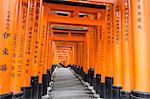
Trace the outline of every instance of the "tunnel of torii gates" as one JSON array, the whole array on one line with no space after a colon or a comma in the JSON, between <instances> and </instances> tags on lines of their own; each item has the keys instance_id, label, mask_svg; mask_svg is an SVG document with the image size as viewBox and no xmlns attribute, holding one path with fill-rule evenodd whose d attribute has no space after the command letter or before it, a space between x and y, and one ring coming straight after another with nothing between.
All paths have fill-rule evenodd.
<instances>
[{"instance_id":1,"label":"tunnel of torii gates","mask_svg":"<svg viewBox=\"0 0 150 99\"><path fill-rule=\"evenodd\" d=\"M41 98L41 96L46 94L47 83L50 79L51 74L59 62L65 66L69 66L76 70L82 71L82 76L85 81L96 79L96 86L101 97L117 99L121 97L127 98L137 99L141 98L150 99L150 31L147 29L150 25L150 0L88 0L84 1L76 0L65 1L61 0L10 0L0 0L0 99L8 99L20 97L29 98Z\"/></svg>"}]
</instances>

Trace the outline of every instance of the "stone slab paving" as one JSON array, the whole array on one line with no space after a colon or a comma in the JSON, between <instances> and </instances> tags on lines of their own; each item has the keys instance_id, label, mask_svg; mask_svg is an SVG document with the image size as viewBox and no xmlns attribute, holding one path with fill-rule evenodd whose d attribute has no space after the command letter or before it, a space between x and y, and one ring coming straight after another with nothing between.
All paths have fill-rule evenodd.
<instances>
[{"instance_id":1,"label":"stone slab paving","mask_svg":"<svg viewBox=\"0 0 150 99\"><path fill-rule=\"evenodd\" d=\"M54 81L53 85L52 90L49 94L50 98L49 96L49 99L99 99L95 97L94 98L94 94L92 94L90 90L86 86L82 84L79 80L73 73L69 68L65 68L59 67L61 68L58 68L55 74Z\"/></svg>"}]
</instances>

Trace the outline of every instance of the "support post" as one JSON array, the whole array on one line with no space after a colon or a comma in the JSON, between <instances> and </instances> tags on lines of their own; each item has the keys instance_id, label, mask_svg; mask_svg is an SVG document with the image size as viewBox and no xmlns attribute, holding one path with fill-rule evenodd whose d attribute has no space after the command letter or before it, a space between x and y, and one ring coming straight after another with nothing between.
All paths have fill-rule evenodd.
<instances>
[{"instance_id":1,"label":"support post","mask_svg":"<svg viewBox=\"0 0 150 99\"><path fill-rule=\"evenodd\" d=\"M130 99L130 95L131 91L134 87L134 82L133 84L134 79L133 66L133 38L132 33L133 35L132 28L132 19L131 4L131 0L122 0L122 11L121 9L122 13L122 36L121 40L122 48L121 47L122 55L122 84L121 99Z\"/></svg>"},{"instance_id":2,"label":"support post","mask_svg":"<svg viewBox=\"0 0 150 99\"><path fill-rule=\"evenodd\" d=\"M113 77L113 42L114 44L113 39L114 32L113 29L113 5L111 4L107 4L106 7L106 40L107 44L106 49L107 47L106 52L107 52L106 61L107 62L106 69L105 85L105 90L104 95L105 93L104 97L107 98L112 98L112 93Z\"/></svg>"},{"instance_id":3,"label":"support post","mask_svg":"<svg viewBox=\"0 0 150 99\"><path fill-rule=\"evenodd\" d=\"M114 5L114 39L113 50L114 56L113 54L114 58L113 65L114 65L113 67L113 71L114 81L112 89L112 98L115 99L120 99L120 91L122 87L122 72L121 74L122 70L121 57L121 0L116 0L115 4Z\"/></svg>"},{"instance_id":4,"label":"support post","mask_svg":"<svg viewBox=\"0 0 150 99\"><path fill-rule=\"evenodd\" d=\"M149 18L150 14L149 8L150 6L150 1L148 0L131 0L132 13L133 25L132 23L133 29L133 37L134 57L134 80L135 86L133 91L132 89L131 95L131 99L140 99L138 98L146 99L150 98L150 77L149 79L150 73L150 42L150 34L149 30L150 22Z\"/></svg>"},{"instance_id":5,"label":"support post","mask_svg":"<svg viewBox=\"0 0 150 99\"><path fill-rule=\"evenodd\" d=\"M106 36L107 38L106 31L106 21L105 17L106 19L106 14L105 13L107 12L105 12L101 14L101 16L103 24L101 28L101 54L102 68L101 76L100 91L100 97L103 98L104 98L105 86L105 79L107 71L106 72L107 62L107 51L106 53L107 49L107 40Z\"/></svg>"},{"instance_id":6,"label":"support post","mask_svg":"<svg viewBox=\"0 0 150 99\"><path fill-rule=\"evenodd\" d=\"M13 54L13 46L14 48L13 44L15 26L16 10L16 4L18 3L17 0L10 1L6 0L0 0L0 14L1 12L0 21L0 51L1 55L0 53L0 97L1 99L10 98L10 99L12 98L11 81L12 66L13 62L12 58Z\"/></svg>"}]
</instances>

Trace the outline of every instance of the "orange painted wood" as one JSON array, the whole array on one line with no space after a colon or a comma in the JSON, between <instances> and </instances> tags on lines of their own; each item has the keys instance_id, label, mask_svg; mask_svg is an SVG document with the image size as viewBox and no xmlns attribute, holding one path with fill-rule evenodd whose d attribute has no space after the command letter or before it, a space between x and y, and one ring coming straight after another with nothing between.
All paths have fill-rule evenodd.
<instances>
[{"instance_id":1,"label":"orange painted wood","mask_svg":"<svg viewBox=\"0 0 150 99\"><path fill-rule=\"evenodd\" d=\"M112 4L116 1L114 0L88 0L84 1L80 0L70 0L68 1L76 2L80 2L93 4L97 4L110 3Z\"/></svg>"},{"instance_id":2,"label":"orange painted wood","mask_svg":"<svg viewBox=\"0 0 150 99\"><path fill-rule=\"evenodd\" d=\"M33 32L32 30L33 34L32 40L33 38L32 45L32 55L33 53L32 58L32 66L31 75L34 76L38 76L39 69L39 65L40 65L38 62L38 53L39 43L40 39L39 41L40 36L39 38L40 34L40 26L41 14L40 16L42 9L41 10L42 6L42 0L36 0L35 2L35 6L34 13L35 15L33 19L34 20L33 27Z\"/></svg>"},{"instance_id":3,"label":"orange painted wood","mask_svg":"<svg viewBox=\"0 0 150 99\"><path fill-rule=\"evenodd\" d=\"M86 32L85 39L86 39L84 43L85 48L84 46L85 56L84 60L85 59L84 63L85 61L84 65L84 69L85 73L88 73L89 67L90 69L89 59L90 55L89 57L89 46L90 48L89 43L89 34L90 36L89 31L87 34Z\"/></svg>"},{"instance_id":4,"label":"orange painted wood","mask_svg":"<svg viewBox=\"0 0 150 99\"><path fill-rule=\"evenodd\" d=\"M98 41L97 46L98 46L97 57L97 63L98 61L97 66L97 74L100 74L101 76L102 72L102 26L97 26L97 31L98 35L97 33L98 38L97 36ZM98 13L97 16L100 20L102 18L102 14L100 13Z\"/></svg>"},{"instance_id":5,"label":"orange painted wood","mask_svg":"<svg viewBox=\"0 0 150 99\"><path fill-rule=\"evenodd\" d=\"M66 5L62 5L58 4L60 5L56 4L54 4L50 3L52 4L46 3L43 4L43 5L48 7L54 10L56 10L60 11L58 10L63 11L67 11L72 12L77 10L78 11L86 13L100 13L106 11L103 9L89 8L83 7L79 7ZM59 6L59 7L58 8L58 6Z\"/></svg>"},{"instance_id":6,"label":"orange painted wood","mask_svg":"<svg viewBox=\"0 0 150 99\"><path fill-rule=\"evenodd\" d=\"M45 45L45 52L44 65L44 73L47 73L47 70L49 66L48 67L48 63L49 49L49 39L50 35L49 28L49 24L47 24L46 35L47 33L45 40L46 38Z\"/></svg>"},{"instance_id":7,"label":"orange painted wood","mask_svg":"<svg viewBox=\"0 0 150 99\"><path fill-rule=\"evenodd\" d=\"M132 14L133 24L132 22L133 30L133 37L134 57L134 71L135 89L133 90L144 92L150 92L150 77L149 79L150 73L150 40L150 34L149 30L150 22L149 18L150 14L150 1L148 0L131 0Z\"/></svg>"},{"instance_id":8,"label":"orange painted wood","mask_svg":"<svg viewBox=\"0 0 150 99\"><path fill-rule=\"evenodd\" d=\"M102 51L101 55L102 53L101 57L102 55L102 70L101 74L102 80L100 81L104 83L105 82L105 78L107 74L107 69L106 71L107 67L107 40L106 27L106 21L107 20L103 19L104 20L103 23L101 33L102 39L101 44L102 48L101 46L102 50L100 51ZM105 16L104 19L106 16L106 15L103 16Z\"/></svg>"},{"instance_id":9,"label":"orange painted wood","mask_svg":"<svg viewBox=\"0 0 150 99\"><path fill-rule=\"evenodd\" d=\"M88 31L75 31L69 30L69 32L73 33L84 34ZM60 32L63 33L68 31L66 30L51 30L54 32ZM71 28L71 27L70 26L70 28ZM79 28L80 28L80 27L79 26Z\"/></svg>"},{"instance_id":10,"label":"orange painted wood","mask_svg":"<svg viewBox=\"0 0 150 99\"><path fill-rule=\"evenodd\" d=\"M49 37L48 44L49 42L49 47L48 52L49 50L48 55L48 63L47 68L50 69L51 69L52 63L52 40L50 38L52 30L50 26L48 27L49 29L48 30L50 34Z\"/></svg>"},{"instance_id":11,"label":"orange painted wood","mask_svg":"<svg viewBox=\"0 0 150 99\"><path fill-rule=\"evenodd\" d=\"M77 57L78 61L78 66L83 66L83 43L82 42L78 42L78 48L77 53L78 53Z\"/></svg>"},{"instance_id":12,"label":"orange painted wood","mask_svg":"<svg viewBox=\"0 0 150 99\"><path fill-rule=\"evenodd\" d=\"M27 21L26 26L25 39L24 46L24 50L23 55L24 53L23 60L24 58L23 64L24 66L23 71L24 73L22 74L23 78L23 87L28 87L30 86L31 72L31 66L32 60L31 62L32 56L32 51L31 47L33 34L33 25L34 19L33 21L34 15L34 8L35 10L34 6L35 2L34 0L30 0L29 2L28 0L28 7L27 16L26 23Z\"/></svg>"},{"instance_id":13,"label":"orange painted wood","mask_svg":"<svg viewBox=\"0 0 150 99\"><path fill-rule=\"evenodd\" d=\"M118 87L122 86L122 70L121 55L121 0L117 0L115 4L114 5L114 40L113 51L114 55L112 56L114 56L113 67L113 72L114 82L114 86L118 86Z\"/></svg>"},{"instance_id":14,"label":"orange painted wood","mask_svg":"<svg viewBox=\"0 0 150 99\"><path fill-rule=\"evenodd\" d=\"M102 51L102 44L101 46L102 42L101 33L101 29L102 27L100 25L98 28L97 26L98 38L97 36L98 40L98 44L97 47L98 45L98 50L97 55L98 53L97 58L97 63L98 61L97 66L97 74L101 74L102 72L102 53L101 55Z\"/></svg>"},{"instance_id":15,"label":"orange painted wood","mask_svg":"<svg viewBox=\"0 0 150 99\"><path fill-rule=\"evenodd\" d=\"M27 24L26 26L27 22L27 18L29 6L29 1L27 0L22 0L23 4L22 5L22 33L24 34L23 37L24 35L23 42L23 51L22 55L23 59L22 64L22 75L21 82L22 80L21 84L22 82L22 87L25 86L24 82L25 84L25 80L24 76L26 73L26 66L24 62L25 60L24 56L25 54L24 55L25 47L25 40L26 32Z\"/></svg>"},{"instance_id":16,"label":"orange painted wood","mask_svg":"<svg viewBox=\"0 0 150 99\"><path fill-rule=\"evenodd\" d=\"M11 92L11 76L13 75L11 75L13 60L12 61L13 57L12 59L13 54L13 50L14 46L13 45L15 28L16 24L15 26L16 12L16 6L17 8L16 4L18 3L17 0L10 1L6 0L0 0L0 14L1 12L0 21L0 36L1 34L0 39L0 54L1 52L0 57L0 95L5 94L7 94Z\"/></svg>"},{"instance_id":17,"label":"orange painted wood","mask_svg":"<svg viewBox=\"0 0 150 99\"><path fill-rule=\"evenodd\" d=\"M90 68L94 68L95 66L95 44L94 39L95 35L94 31L95 33L94 28L95 27L90 27L89 30L89 32L88 32L90 36L89 37L89 57L90 55L89 60L89 64Z\"/></svg>"},{"instance_id":18,"label":"orange painted wood","mask_svg":"<svg viewBox=\"0 0 150 99\"><path fill-rule=\"evenodd\" d=\"M77 25L75 24L79 25L83 25L90 26L90 25L94 26L101 25L98 23L101 23L101 20L95 20L87 18L86 19L85 18L83 22L83 18L74 17L74 18L68 16L64 16L52 15L53 14L49 15L48 20L50 22L55 23L59 23L63 24L61 23L66 24L72 24Z\"/></svg>"},{"instance_id":19,"label":"orange painted wood","mask_svg":"<svg viewBox=\"0 0 150 99\"><path fill-rule=\"evenodd\" d=\"M24 21L26 18L27 11L26 7L28 2L25 0L18 0L17 2L16 9L17 15L16 13L15 21L16 25L15 26L14 41L13 57L13 65L12 70L11 85L11 89L14 94L22 92L21 91L22 83L22 79L23 75L22 77L23 59L23 55L24 43L25 31L24 33L25 25L26 21Z\"/></svg>"},{"instance_id":20,"label":"orange painted wood","mask_svg":"<svg viewBox=\"0 0 150 99\"><path fill-rule=\"evenodd\" d=\"M83 42L84 41L84 37L79 38L77 37L64 37L56 36L54 37L50 37L51 40L56 41L75 41L79 42L79 41Z\"/></svg>"},{"instance_id":21,"label":"orange painted wood","mask_svg":"<svg viewBox=\"0 0 150 99\"><path fill-rule=\"evenodd\" d=\"M133 38L132 19L131 3L131 0L122 0L122 11L121 9L122 13L122 32L121 36L122 35L121 39L122 45L121 49L122 53L122 77L123 75L122 80L122 89L123 91L127 91L130 92L133 88L134 90L134 73L133 66L134 68L133 59Z\"/></svg>"},{"instance_id":22,"label":"orange painted wood","mask_svg":"<svg viewBox=\"0 0 150 99\"><path fill-rule=\"evenodd\" d=\"M107 47L106 52L107 53L106 60L107 63L106 68L106 76L109 77L113 77L113 32L114 34L113 27L113 5L111 4L107 4L106 7L106 39L107 45L106 49Z\"/></svg>"},{"instance_id":23,"label":"orange painted wood","mask_svg":"<svg viewBox=\"0 0 150 99\"><path fill-rule=\"evenodd\" d=\"M39 75L39 83L42 83L43 67L43 46L44 40L46 33L46 21L47 23L46 19L46 15L48 14L46 14L48 10L46 7L44 10L44 6L42 6L42 10L40 16L41 14L40 18L41 16L40 23L40 32L39 36L38 40L39 38L38 51L38 55L37 59L39 66L38 77Z\"/></svg>"}]
</instances>

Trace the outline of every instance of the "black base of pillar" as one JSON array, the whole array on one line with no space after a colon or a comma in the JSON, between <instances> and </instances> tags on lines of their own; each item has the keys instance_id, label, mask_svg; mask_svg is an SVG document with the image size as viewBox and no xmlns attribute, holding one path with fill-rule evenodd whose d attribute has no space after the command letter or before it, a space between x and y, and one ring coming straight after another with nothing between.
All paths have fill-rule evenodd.
<instances>
[{"instance_id":1,"label":"black base of pillar","mask_svg":"<svg viewBox=\"0 0 150 99\"><path fill-rule=\"evenodd\" d=\"M122 92L120 92L122 88L118 86L112 86L112 99L122 99L120 97L121 93Z\"/></svg>"},{"instance_id":2,"label":"black base of pillar","mask_svg":"<svg viewBox=\"0 0 150 99\"><path fill-rule=\"evenodd\" d=\"M150 93L144 92L135 91L131 91L131 99L150 99Z\"/></svg>"},{"instance_id":3,"label":"black base of pillar","mask_svg":"<svg viewBox=\"0 0 150 99\"><path fill-rule=\"evenodd\" d=\"M125 91L121 91L121 97L120 95L121 99L130 99L130 93Z\"/></svg>"},{"instance_id":4,"label":"black base of pillar","mask_svg":"<svg viewBox=\"0 0 150 99\"><path fill-rule=\"evenodd\" d=\"M82 79L84 74L83 67L80 68L81 74Z\"/></svg>"},{"instance_id":5,"label":"black base of pillar","mask_svg":"<svg viewBox=\"0 0 150 99\"><path fill-rule=\"evenodd\" d=\"M47 88L49 84L48 79L48 74L43 74L42 78L43 88L43 94L41 95L46 95L47 93Z\"/></svg>"},{"instance_id":6,"label":"black base of pillar","mask_svg":"<svg viewBox=\"0 0 150 99\"><path fill-rule=\"evenodd\" d=\"M85 73L82 69L82 76L81 74L82 79L84 79Z\"/></svg>"},{"instance_id":7,"label":"black base of pillar","mask_svg":"<svg viewBox=\"0 0 150 99\"><path fill-rule=\"evenodd\" d=\"M100 90L100 86L101 76L100 74L96 74L96 80L95 85L96 83L96 88L95 89L97 94L99 94Z\"/></svg>"},{"instance_id":8,"label":"black base of pillar","mask_svg":"<svg viewBox=\"0 0 150 99\"><path fill-rule=\"evenodd\" d=\"M84 81L87 82L88 80L88 74L85 73L84 76Z\"/></svg>"},{"instance_id":9,"label":"black base of pillar","mask_svg":"<svg viewBox=\"0 0 150 99\"><path fill-rule=\"evenodd\" d=\"M111 77L105 77L105 92L103 93L105 93L104 97L110 99L108 98L112 98L112 92L113 78Z\"/></svg>"},{"instance_id":10,"label":"black base of pillar","mask_svg":"<svg viewBox=\"0 0 150 99\"><path fill-rule=\"evenodd\" d=\"M38 81L39 77L37 76L32 76L31 79L31 85L33 89L32 90L32 97L33 99L37 99L38 97L38 89L39 91Z\"/></svg>"},{"instance_id":11,"label":"black base of pillar","mask_svg":"<svg viewBox=\"0 0 150 99\"><path fill-rule=\"evenodd\" d=\"M100 83L100 98L104 98L105 85L105 83Z\"/></svg>"},{"instance_id":12,"label":"black base of pillar","mask_svg":"<svg viewBox=\"0 0 150 99\"><path fill-rule=\"evenodd\" d=\"M23 99L23 92L21 92L19 93L13 94L13 99Z\"/></svg>"},{"instance_id":13,"label":"black base of pillar","mask_svg":"<svg viewBox=\"0 0 150 99\"><path fill-rule=\"evenodd\" d=\"M48 78L48 82L51 82L51 73L50 69L47 69Z\"/></svg>"},{"instance_id":14,"label":"black base of pillar","mask_svg":"<svg viewBox=\"0 0 150 99\"><path fill-rule=\"evenodd\" d=\"M93 85L95 91L96 89L96 77L94 77L93 80Z\"/></svg>"},{"instance_id":15,"label":"black base of pillar","mask_svg":"<svg viewBox=\"0 0 150 99\"><path fill-rule=\"evenodd\" d=\"M22 87L21 89L23 92L23 99L32 99L32 87Z\"/></svg>"},{"instance_id":16,"label":"black base of pillar","mask_svg":"<svg viewBox=\"0 0 150 99\"><path fill-rule=\"evenodd\" d=\"M9 94L4 94L0 95L0 99L12 99L13 93L7 93Z\"/></svg>"},{"instance_id":17,"label":"black base of pillar","mask_svg":"<svg viewBox=\"0 0 150 99\"><path fill-rule=\"evenodd\" d=\"M87 82L90 83L90 71L88 70L87 78Z\"/></svg>"},{"instance_id":18,"label":"black base of pillar","mask_svg":"<svg viewBox=\"0 0 150 99\"><path fill-rule=\"evenodd\" d=\"M51 73L52 75L57 65L52 65L51 69Z\"/></svg>"},{"instance_id":19,"label":"black base of pillar","mask_svg":"<svg viewBox=\"0 0 150 99\"><path fill-rule=\"evenodd\" d=\"M78 66L77 69L77 75L78 73L81 77L80 66Z\"/></svg>"},{"instance_id":20,"label":"black base of pillar","mask_svg":"<svg viewBox=\"0 0 150 99\"><path fill-rule=\"evenodd\" d=\"M38 99L41 99L42 98L43 90L43 84L39 84L39 90Z\"/></svg>"},{"instance_id":21,"label":"black base of pillar","mask_svg":"<svg viewBox=\"0 0 150 99\"><path fill-rule=\"evenodd\" d=\"M94 68L90 68L89 71L89 82L91 86L93 86L94 74Z\"/></svg>"}]
</instances>

